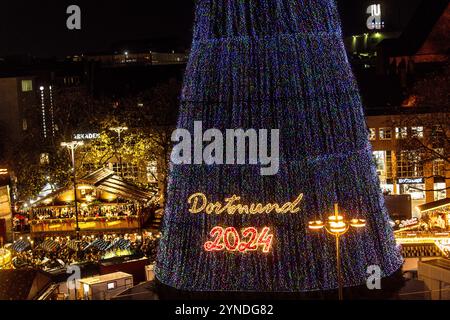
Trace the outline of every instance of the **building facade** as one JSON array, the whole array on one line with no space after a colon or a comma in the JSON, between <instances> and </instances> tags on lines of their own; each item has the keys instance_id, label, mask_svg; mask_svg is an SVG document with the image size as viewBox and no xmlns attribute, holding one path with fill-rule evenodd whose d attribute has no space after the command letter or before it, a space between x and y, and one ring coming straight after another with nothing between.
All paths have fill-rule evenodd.
<instances>
[{"instance_id":1,"label":"building facade","mask_svg":"<svg viewBox=\"0 0 450 320\"><path fill-rule=\"evenodd\" d=\"M376 163L382 189L385 194L400 195L410 195L413 202L413 216L419 216L418 206L450 197L450 167L449 162L445 160L449 155L448 144L435 145L435 141L444 141L449 135L450 126L446 127L447 132L443 132L439 117L442 121L442 115L431 113L404 116L404 114L382 115L374 115L366 117L373 149L374 160ZM410 148L413 142L417 146L425 146L416 150ZM429 154L423 154L426 146ZM429 121L436 118L436 122ZM436 137L443 136L442 140Z\"/></svg>"},{"instance_id":2,"label":"building facade","mask_svg":"<svg viewBox=\"0 0 450 320\"><path fill-rule=\"evenodd\" d=\"M27 117L31 112L37 108L39 99L39 91L37 82L35 77L31 76L27 77L12 77L0 78L0 124L2 128L2 133L4 136L3 143L7 145L12 145L17 143L21 140L31 124L31 117Z\"/></svg>"},{"instance_id":3,"label":"building facade","mask_svg":"<svg viewBox=\"0 0 450 320\"><path fill-rule=\"evenodd\" d=\"M140 51L137 52L126 51L118 53L113 53L97 54L69 57L74 61L81 60L79 61L98 62L104 65L121 67L119 66L142 65L156 66L163 65L169 65L186 64L188 57L187 53L166 52Z\"/></svg>"}]
</instances>

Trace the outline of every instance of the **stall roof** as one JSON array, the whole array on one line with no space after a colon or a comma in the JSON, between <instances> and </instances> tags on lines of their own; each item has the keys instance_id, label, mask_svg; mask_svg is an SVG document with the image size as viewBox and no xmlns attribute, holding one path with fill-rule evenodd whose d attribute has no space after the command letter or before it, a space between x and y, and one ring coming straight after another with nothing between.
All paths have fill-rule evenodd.
<instances>
[{"instance_id":1,"label":"stall roof","mask_svg":"<svg viewBox=\"0 0 450 320\"><path fill-rule=\"evenodd\" d=\"M92 173L87 175L80 180L81 183L92 185L99 189L116 195L123 198L128 199L142 201L147 201L153 198L154 194L148 192L126 181L117 175L116 176L115 172L105 168L102 168Z\"/></svg>"},{"instance_id":2,"label":"stall roof","mask_svg":"<svg viewBox=\"0 0 450 320\"><path fill-rule=\"evenodd\" d=\"M429 203L419 206L418 207L418 208L422 213L431 211L435 210L448 206L450 206L450 198L445 198L447 199L440 200L435 202Z\"/></svg>"},{"instance_id":3,"label":"stall roof","mask_svg":"<svg viewBox=\"0 0 450 320\"><path fill-rule=\"evenodd\" d=\"M80 283L89 285L93 285L105 283L118 280L131 278L134 277L130 274L129 274L122 272L115 272L117 273L113 273L105 275L98 276L90 278L84 279L79 280Z\"/></svg>"},{"instance_id":4,"label":"stall roof","mask_svg":"<svg viewBox=\"0 0 450 320\"><path fill-rule=\"evenodd\" d=\"M11 248L16 252L24 252L30 250L32 247L31 243L27 240L25 240L21 239L21 240L16 241L12 246Z\"/></svg>"},{"instance_id":5,"label":"stall roof","mask_svg":"<svg viewBox=\"0 0 450 320\"><path fill-rule=\"evenodd\" d=\"M80 179L78 179L78 184L80 185L84 184L92 186L98 189L112 194L126 200L139 201L149 201L156 195L126 181L122 178L115 174L115 172L105 168L103 168L91 173ZM53 192L45 197L40 199L33 204L33 207L39 207L46 201L57 197L63 193L72 190L73 185L70 185Z\"/></svg>"},{"instance_id":6,"label":"stall roof","mask_svg":"<svg viewBox=\"0 0 450 320\"><path fill-rule=\"evenodd\" d=\"M34 270L2 270L0 273L0 300L32 300L37 298L48 286L52 284L51 278L45 272Z\"/></svg>"}]
</instances>

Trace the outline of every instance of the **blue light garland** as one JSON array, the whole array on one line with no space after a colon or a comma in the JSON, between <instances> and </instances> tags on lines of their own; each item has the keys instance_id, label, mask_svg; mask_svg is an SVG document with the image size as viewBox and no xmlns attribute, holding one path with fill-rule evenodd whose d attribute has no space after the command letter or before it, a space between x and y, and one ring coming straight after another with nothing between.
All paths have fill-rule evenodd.
<instances>
[{"instance_id":1,"label":"blue light garland","mask_svg":"<svg viewBox=\"0 0 450 320\"><path fill-rule=\"evenodd\" d=\"M331 0L198 0L193 44L185 78L178 127L193 131L194 121L203 121L204 127L221 129L246 128L280 129L280 172L277 176L261 177L256 166L173 165L169 178L168 196L156 274L160 282L179 289L193 291L239 291L298 292L337 289L334 242L325 235L313 234L307 230L309 220L328 218L336 201L348 218L364 218L368 223L365 230L349 233L342 241L342 255L345 286L354 286L366 283L368 266L379 265L386 277L401 268L402 259L396 245L379 186L358 89L346 56L336 4ZM270 203L285 203L304 193L301 213L293 215L191 215L187 199L197 191L206 194L210 200L221 202L234 193L251 202ZM252 227L259 229L270 226L274 233L273 249L269 254L258 252L245 253L205 252L203 246L213 228L219 225L239 228Z\"/></svg>"}]
</instances>

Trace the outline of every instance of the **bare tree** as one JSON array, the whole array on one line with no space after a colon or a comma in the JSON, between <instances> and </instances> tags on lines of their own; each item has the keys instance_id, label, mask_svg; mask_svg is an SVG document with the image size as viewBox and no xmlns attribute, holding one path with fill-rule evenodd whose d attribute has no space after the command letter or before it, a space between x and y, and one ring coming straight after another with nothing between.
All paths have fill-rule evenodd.
<instances>
[{"instance_id":1,"label":"bare tree","mask_svg":"<svg viewBox=\"0 0 450 320\"><path fill-rule=\"evenodd\" d=\"M409 96L404 103L405 111L392 125L397 130L396 134L399 135L397 142L397 151L403 154L412 165L422 167L435 168L430 172L425 172L425 178L446 178L450 160L450 101L449 97L450 91L450 66L448 63L439 70L429 74L417 80L409 91ZM441 190L420 190L423 191L443 191Z\"/></svg>"}]
</instances>

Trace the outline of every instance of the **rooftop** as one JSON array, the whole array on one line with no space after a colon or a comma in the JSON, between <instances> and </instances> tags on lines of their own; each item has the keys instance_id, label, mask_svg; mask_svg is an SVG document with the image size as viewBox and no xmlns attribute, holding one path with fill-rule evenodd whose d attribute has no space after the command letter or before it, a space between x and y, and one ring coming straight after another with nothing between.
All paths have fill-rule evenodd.
<instances>
[{"instance_id":1,"label":"rooftop","mask_svg":"<svg viewBox=\"0 0 450 320\"><path fill-rule=\"evenodd\" d=\"M448 0L434 0L432 1L423 1L417 9L415 14L402 34L398 39L387 39L381 42L379 46L386 52L388 56L407 56L416 55L432 34L433 32L439 34L439 46L433 46L433 50L437 51L432 53L447 53L438 51L445 51L446 46L448 50L448 41L444 41L449 37L448 28L449 21L448 18L450 7ZM438 22L443 26L436 28Z\"/></svg>"},{"instance_id":2,"label":"rooftop","mask_svg":"<svg viewBox=\"0 0 450 320\"><path fill-rule=\"evenodd\" d=\"M365 111L366 116L370 117L375 116L385 116L406 115L432 114L438 113L449 112L448 108L440 108L428 106L414 107L389 106L388 106L383 106L376 108L367 108Z\"/></svg>"},{"instance_id":3,"label":"rooftop","mask_svg":"<svg viewBox=\"0 0 450 320\"><path fill-rule=\"evenodd\" d=\"M46 288L52 284L50 277L43 272L35 270L2 270L0 273L0 300L31 300L37 298Z\"/></svg>"},{"instance_id":4,"label":"rooftop","mask_svg":"<svg viewBox=\"0 0 450 320\"><path fill-rule=\"evenodd\" d=\"M450 260L442 259L435 259L437 260L432 260L424 262L422 263L426 264L431 265L433 266L442 268L450 271Z\"/></svg>"},{"instance_id":5,"label":"rooftop","mask_svg":"<svg viewBox=\"0 0 450 320\"><path fill-rule=\"evenodd\" d=\"M435 202L425 204L418 207L422 214L423 213L440 209L445 207L449 207L450 205L450 198L446 198Z\"/></svg>"},{"instance_id":6,"label":"rooftop","mask_svg":"<svg viewBox=\"0 0 450 320\"><path fill-rule=\"evenodd\" d=\"M132 275L122 272L115 272L117 273L113 273L105 275L97 276L85 279L80 279L80 283L89 285L93 285L105 283L109 282L128 278L133 277Z\"/></svg>"}]
</instances>

